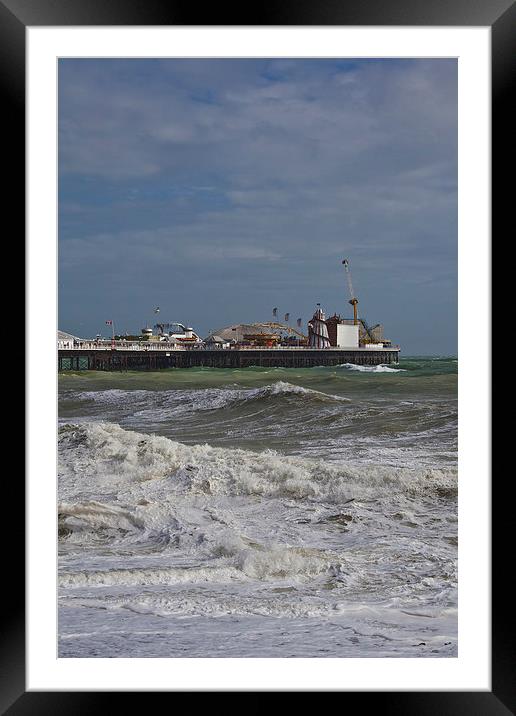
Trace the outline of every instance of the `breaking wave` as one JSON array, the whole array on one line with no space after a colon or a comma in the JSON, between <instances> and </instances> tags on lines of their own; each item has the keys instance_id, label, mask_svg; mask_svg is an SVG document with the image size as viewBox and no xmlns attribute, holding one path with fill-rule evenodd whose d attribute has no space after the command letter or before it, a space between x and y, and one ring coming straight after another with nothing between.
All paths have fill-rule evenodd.
<instances>
[{"instance_id":1,"label":"breaking wave","mask_svg":"<svg viewBox=\"0 0 516 716\"><path fill-rule=\"evenodd\" d=\"M457 471L453 468L408 469L369 464L357 467L336 462L300 457L285 456L269 450L258 453L245 450L214 447L207 444L190 446L160 436L143 434L123 429L116 424L96 422L62 425L59 432L61 487L65 494L69 483L72 493L78 489L78 479L90 490L105 494L126 485L155 480L166 481L168 492L217 495L252 495L268 497L282 497L339 503L351 499L377 499L400 493L411 495L430 494L440 496L455 495L457 488Z\"/></svg>"},{"instance_id":2,"label":"breaking wave","mask_svg":"<svg viewBox=\"0 0 516 716\"><path fill-rule=\"evenodd\" d=\"M381 364L380 365L368 366L348 363L337 365L338 368L344 368L351 371L374 373L391 373L406 372L405 369L397 368L393 368L389 366Z\"/></svg>"},{"instance_id":3,"label":"breaking wave","mask_svg":"<svg viewBox=\"0 0 516 716\"><path fill-rule=\"evenodd\" d=\"M209 411L235 407L243 404L280 399L297 399L321 402L349 402L348 398L323 392L282 381L278 381L265 386L254 388L210 388L184 391L180 390L151 391L143 390L129 390L113 389L102 391L85 391L78 393L73 397L79 400L87 400L113 407L125 404L129 401L134 405L148 405L149 400L162 408L169 404L184 411Z\"/></svg>"},{"instance_id":4,"label":"breaking wave","mask_svg":"<svg viewBox=\"0 0 516 716\"><path fill-rule=\"evenodd\" d=\"M62 573L59 577L59 585L69 587L125 585L137 586L142 585L168 585L185 583L224 582L239 580L256 580L263 581L283 579L298 580L309 579L321 573L333 574L339 567L331 562L331 556L314 550L291 547L267 550L245 549L238 552L231 561L224 558L216 559L214 563L186 569L178 567L168 568L145 568L98 570Z\"/></svg>"}]
</instances>

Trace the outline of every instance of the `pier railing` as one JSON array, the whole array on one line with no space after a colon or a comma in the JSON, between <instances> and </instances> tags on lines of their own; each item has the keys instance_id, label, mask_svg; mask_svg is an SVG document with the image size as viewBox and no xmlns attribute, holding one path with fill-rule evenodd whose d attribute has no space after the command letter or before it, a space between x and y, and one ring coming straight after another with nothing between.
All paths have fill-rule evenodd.
<instances>
[{"instance_id":1,"label":"pier railing","mask_svg":"<svg viewBox=\"0 0 516 716\"><path fill-rule=\"evenodd\" d=\"M318 348L306 346L271 346L273 347L234 345L227 346L202 344L184 345L160 341L153 342L145 341L140 342L132 341L106 341L81 341L77 342L67 341L58 341L58 350L71 351L110 351L114 350L131 351L162 351L166 352L175 351L255 351L259 350L266 351L273 351L277 350L284 351L334 351L351 350L356 351L369 350L379 351L400 350L398 345L385 346L381 348L377 346L345 347L338 347L332 346L325 348Z\"/></svg>"},{"instance_id":2,"label":"pier railing","mask_svg":"<svg viewBox=\"0 0 516 716\"><path fill-rule=\"evenodd\" d=\"M140 351L151 350L149 351L162 350L166 351L175 350L185 350L184 346L174 343L141 341L143 342L127 341L82 341L78 342L66 341L58 341L58 350L75 350L79 351L104 350L136 350Z\"/></svg>"}]
</instances>

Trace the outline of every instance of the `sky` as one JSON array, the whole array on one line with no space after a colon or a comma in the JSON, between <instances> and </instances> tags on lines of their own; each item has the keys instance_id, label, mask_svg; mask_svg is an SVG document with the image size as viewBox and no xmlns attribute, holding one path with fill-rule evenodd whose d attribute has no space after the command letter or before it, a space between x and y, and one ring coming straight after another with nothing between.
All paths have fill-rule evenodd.
<instances>
[{"instance_id":1,"label":"sky","mask_svg":"<svg viewBox=\"0 0 516 716\"><path fill-rule=\"evenodd\" d=\"M289 311L291 326L299 316L305 326L319 302L327 315L353 316L342 259L349 259L359 315L372 324L383 323L386 336L401 347L402 355L457 355L457 62L452 59L263 59L59 59L59 273L58 278L59 328L84 338L111 334L105 320L113 320L117 333L139 333L143 325L156 323L155 307L160 306L159 320L189 324L202 336L231 323L272 320L272 309L277 306L280 319Z\"/></svg>"}]
</instances>

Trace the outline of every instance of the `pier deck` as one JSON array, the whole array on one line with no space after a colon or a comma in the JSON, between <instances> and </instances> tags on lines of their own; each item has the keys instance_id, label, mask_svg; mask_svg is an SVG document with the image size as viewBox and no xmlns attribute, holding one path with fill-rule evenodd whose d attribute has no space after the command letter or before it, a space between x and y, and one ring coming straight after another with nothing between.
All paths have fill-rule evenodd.
<instances>
[{"instance_id":1,"label":"pier deck","mask_svg":"<svg viewBox=\"0 0 516 716\"><path fill-rule=\"evenodd\" d=\"M397 363L399 359L399 348L395 347L372 349L363 348L353 349L330 348L324 349L300 348L190 349L184 350L173 350L144 348L140 350L117 348L111 349L79 348L58 350L58 371L99 370L103 371L156 370L175 368L208 367L219 368L274 367L299 368L321 366L333 366L347 363L372 366L382 364Z\"/></svg>"}]
</instances>

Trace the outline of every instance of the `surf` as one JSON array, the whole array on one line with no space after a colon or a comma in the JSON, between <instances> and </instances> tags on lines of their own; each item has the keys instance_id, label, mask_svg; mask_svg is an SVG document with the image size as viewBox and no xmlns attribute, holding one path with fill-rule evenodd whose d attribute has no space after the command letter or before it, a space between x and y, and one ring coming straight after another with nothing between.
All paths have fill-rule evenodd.
<instances>
[{"instance_id":1,"label":"surf","mask_svg":"<svg viewBox=\"0 0 516 716\"><path fill-rule=\"evenodd\" d=\"M121 484L140 483L149 480L166 480L170 491L233 495L260 495L266 497L287 496L293 499L310 499L334 502L355 498L391 496L394 491L409 494L453 494L457 487L457 472L454 468L415 469L387 467L380 465L353 466L338 462L330 463L322 459L288 456L269 450L258 452L229 448L213 447L208 444L187 445L162 436L150 435L123 429L118 424L96 422L64 425L59 428L60 474L63 481L77 478L75 466L80 459L82 480L90 479L92 483L104 491Z\"/></svg>"}]
</instances>

